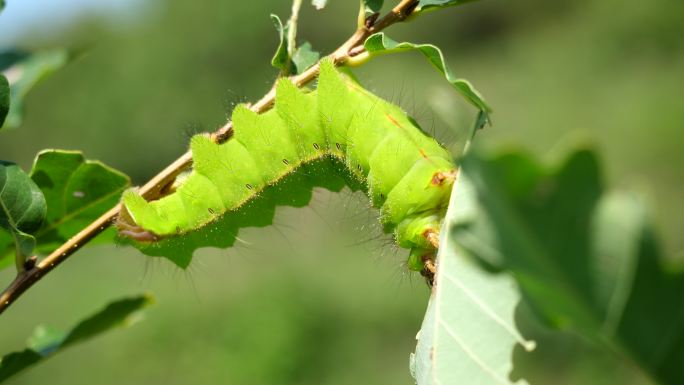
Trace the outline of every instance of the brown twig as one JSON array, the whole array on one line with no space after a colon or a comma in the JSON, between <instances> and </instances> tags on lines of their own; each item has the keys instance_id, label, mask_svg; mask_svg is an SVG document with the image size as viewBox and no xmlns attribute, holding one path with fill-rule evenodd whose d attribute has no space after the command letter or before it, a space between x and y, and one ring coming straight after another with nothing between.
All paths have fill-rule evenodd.
<instances>
[{"instance_id":1,"label":"brown twig","mask_svg":"<svg viewBox=\"0 0 684 385\"><path fill-rule=\"evenodd\" d=\"M78 233L30 269L20 272L13 281L0 295L0 314L6 310L20 296L35 283L112 224L119 213L118 204ZM418 0L402 0L393 10L374 23L370 20L329 56L338 65L342 63L349 57L352 50L356 54L361 53L364 41L371 35L407 18L418 4ZM173 182L178 175L192 165L192 157L190 152L186 152L139 189L140 194L149 199L156 199L164 187ZM318 75L320 63L317 63L302 73L290 78L296 85L300 87L314 80ZM272 108L275 98L275 89L271 88L267 94L249 108L260 114ZM212 139L218 143L226 141L232 134L232 122L228 122L212 135Z\"/></svg>"}]
</instances>

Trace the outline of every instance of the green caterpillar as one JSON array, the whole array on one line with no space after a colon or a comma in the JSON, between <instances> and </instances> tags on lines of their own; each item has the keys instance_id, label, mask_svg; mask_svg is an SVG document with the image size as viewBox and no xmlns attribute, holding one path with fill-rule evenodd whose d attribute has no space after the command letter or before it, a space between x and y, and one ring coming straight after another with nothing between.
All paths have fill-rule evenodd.
<instances>
[{"instance_id":1,"label":"green caterpillar","mask_svg":"<svg viewBox=\"0 0 684 385\"><path fill-rule=\"evenodd\" d=\"M332 169L344 184L367 193L373 206L380 208L380 220L386 233L392 233L398 245L410 249L409 268L421 271L437 248L439 231L456 174L456 166L450 153L437 142L418 128L417 124L398 107L370 93L346 75L339 72L330 61L322 61L317 90L307 92L299 89L287 79L277 81L275 108L263 114L256 114L241 104L233 112L234 135L224 144L216 144L206 135L195 135L191 141L193 171L171 194L149 203L132 189L123 195L124 210L118 225L121 235L133 239L138 247L150 255L163 255L173 249L184 248L182 260L174 259L178 265L187 265L194 249L200 246L231 246L240 227L267 225L272 219L275 204L298 206L308 203L306 199L281 200L286 190L303 186L309 199L311 187L322 186L334 191L341 189L341 183L327 180L333 178ZM253 219L264 216L265 209L267 220ZM270 201L259 206L258 200Z\"/></svg>"}]
</instances>

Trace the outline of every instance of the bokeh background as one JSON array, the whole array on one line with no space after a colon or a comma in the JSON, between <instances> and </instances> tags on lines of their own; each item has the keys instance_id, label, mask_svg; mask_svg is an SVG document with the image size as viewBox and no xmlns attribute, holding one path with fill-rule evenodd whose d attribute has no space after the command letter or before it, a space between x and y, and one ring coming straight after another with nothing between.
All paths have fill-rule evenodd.
<instances>
[{"instance_id":1,"label":"bokeh background","mask_svg":"<svg viewBox=\"0 0 684 385\"><path fill-rule=\"evenodd\" d=\"M407 363L429 294L424 282L401 266L405 257L383 237L362 195L318 193L308 209L280 209L272 228L247 230L240 235L244 242L233 250L201 250L188 271L180 271L164 260L147 258L127 247L86 247L30 291L0 319L0 350L4 353L22 348L26 338L40 322L65 328L114 298L143 291L153 291L159 302L146 313L146 320L126 330L117 330L61 354L10 382L14 384L219 384L412 384ZM479 134L478 147L519 146L552 161L575 142L592 142L601 153L610 187L637 189L649 198L667 255L674 261L684 258L684 59L684 2L676 0L575 0L571 2L486 0L435 13L387 31L394 39L436 43L443 49L454 72L473 81L495 109L494 125ZM85 55L39 85L28 97L26 122L21 129L0 134L0 158L19 162L27 171L36 152L45 148L77 149L129 174L137 185L143 183L185 150L190 134L220 127L236 102L257 100L270 86L277 72L268 65L278 39L268 14L290 15L288 1L164 1L10 0L0 19L1 48L65 46L86 51ZM356 72L369 88L402 105L445 144L456 146L474 113L417 54L378 58ZM330 0L330 7L320 13L306 6L300 19L300 36L322 52L330 52L354 30L356 2ZM575 340L567 339L547 356L556 366L555 383L596 376L613 368L611 361ZM12 271L0 272L0 282L10 282ZM586 359L573 362L570 353ZM614 370L632 378L628 371Z\"/></svg>"}]
</instances>

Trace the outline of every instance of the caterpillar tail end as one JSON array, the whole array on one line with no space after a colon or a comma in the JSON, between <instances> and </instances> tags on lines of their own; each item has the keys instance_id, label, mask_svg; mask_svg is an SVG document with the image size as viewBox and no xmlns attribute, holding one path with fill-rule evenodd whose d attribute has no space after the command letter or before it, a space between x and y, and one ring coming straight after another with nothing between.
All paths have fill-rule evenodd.
<instances>
[{"instance_id":1,"label":"caterpillar tail end","mask_svg":"<svg viewBox=\"0 0 684 385\"><path fill-rule=\"evenodd\" d=\"M134 240L138 242L153 242L159 240L159 236L149 231L138 225L130 209L136 209L139 211L149 209L149 203L141 196L133 190L129 190L124 192L122 199L119 216L117 217L115 225L120 236Z\"/></svg>"}]
</instances>

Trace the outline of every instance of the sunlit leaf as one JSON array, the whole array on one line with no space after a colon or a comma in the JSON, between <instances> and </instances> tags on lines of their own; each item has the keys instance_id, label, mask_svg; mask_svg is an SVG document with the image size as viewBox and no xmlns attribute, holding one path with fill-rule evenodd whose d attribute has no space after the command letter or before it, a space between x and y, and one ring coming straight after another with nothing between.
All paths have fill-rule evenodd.
<instances>
[{"instance_id":1,"label":"sunlit leaf","mask_svg":"<svg viewBox=\"0 0 684 385\"><path fill-rule=\"evenodd\" d=\"M109 303L104 309L80 322L68 332L64 332L51 328L40 326L28 340L27 348L22 351L7 354L0 359L0 383L39 362L63 350L69 346L85 341L113 328L129 326L140 318L134 315L154 301L148 294L136 297L128 298Z\"/></svg>"},{"instance_id":2,"label":"sunlit leaf","mask_svg":"<svg viewBox=\"0 0 684 385\"><path fill-rule=\"evenodd\" d=\"M30 175L31 179L43 194L47 203L47 218L40 228L34 230L33 234L37 242L36 251L40 253L48 253L70 238L83 228L117 204L122 193L130 184L129 177L97 161L86 160L80 151L46 150L38 154ZM6 259L11 256L12 250L7 248L7 239L0 236L0 257L0 269L11 263ZM94 241L114 242L115 230L109 230Z\"/></svg>"}]
</instances>

